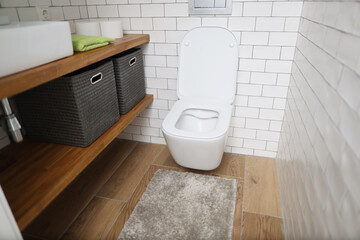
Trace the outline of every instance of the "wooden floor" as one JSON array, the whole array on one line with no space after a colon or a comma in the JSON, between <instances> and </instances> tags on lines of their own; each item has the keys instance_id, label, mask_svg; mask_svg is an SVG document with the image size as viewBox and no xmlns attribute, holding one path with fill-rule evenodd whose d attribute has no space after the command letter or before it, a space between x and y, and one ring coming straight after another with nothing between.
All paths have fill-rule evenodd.
<instances>
[{"instance_id":1,"label":"wooden floor","mask_svg":"<svg viewBox=\"0 0 360 240\"><path fill-rule=\"evenodd\" d=\"M283 239L281 214L275 164L273 159L225 153L221 165L213 171L205 172L186 169L176 164L170 154L167 147L163 145L152 144L121 140L114 140L104 151L50 206L23 231L24 239L116 239L155 172L159 169L166 169L176 171L188 171L227 178L236 179L238 183L236 209L234 222L233 239Z\"/></svg>"}]
</instances>

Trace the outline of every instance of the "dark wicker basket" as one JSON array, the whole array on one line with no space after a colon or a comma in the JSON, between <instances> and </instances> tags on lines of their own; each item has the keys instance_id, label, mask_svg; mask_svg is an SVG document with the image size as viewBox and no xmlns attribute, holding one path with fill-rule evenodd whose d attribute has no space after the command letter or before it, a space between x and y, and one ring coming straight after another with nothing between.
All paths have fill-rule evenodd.
<instances>
[{"instance_id":1,"label":"dark wicker basket","mask_svg":"<svg viewBox=\"0 0 360 240\"><path fill-rule=\"evenodd\" d=\"M21 122L29 138L37 140L74 146L85 147L91 144L116 122L120 117L119 113L113 65L111 60L106 60L87 67L18 95L15 99L19 112Z\"/></svg>"},{"instance_id":2,"label":"dark wicker basket","mask_svg":"<svg viewBox=\"0 0 360 240\"><path fill-rule=\"evenodd\" d=\"M130 110L140 101L145 97L145 87L144 74L143 57L141 49L137 48L134 48L117 55L112 58L113 60L115 75L117 89L120 114L125 114Z\"/></svg>"}]
</instances>

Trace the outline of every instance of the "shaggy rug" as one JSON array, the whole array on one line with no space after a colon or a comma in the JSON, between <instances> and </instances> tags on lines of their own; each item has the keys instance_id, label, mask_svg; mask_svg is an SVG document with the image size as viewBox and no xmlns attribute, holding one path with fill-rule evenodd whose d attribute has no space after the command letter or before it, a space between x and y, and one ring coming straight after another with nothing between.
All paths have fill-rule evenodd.
<instances>
[{"instance_id":1,"label":"shaggy rug","mask_svg":"<svg viewBox=\"0 0 360 240\"><path fill-rule=\"evenodd\" d=\"M151 240L165 239L169 240L178 239L207 239L220 240L232 239L233 225L236 197L237 185L236 180L231 180L218 177L208 176L199 174L162 170L158 170L153 177L120 234L118 239L135 239L140 240L144 239Z\"/></svg>"}]
</instances>

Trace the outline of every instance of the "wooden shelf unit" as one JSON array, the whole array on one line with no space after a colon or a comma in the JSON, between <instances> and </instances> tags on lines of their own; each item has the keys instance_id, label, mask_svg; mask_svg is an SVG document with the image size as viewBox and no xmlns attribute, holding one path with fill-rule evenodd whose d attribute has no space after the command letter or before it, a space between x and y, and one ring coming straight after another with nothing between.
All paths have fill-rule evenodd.
<instances>
[{"instance_id":1,"label":"wooden shelf unit","mask_svg":"<svg viewBox=\"0 0 360 240\"><path fill-rule=\"evenodd\" d=\"M109 129L91 145L85 148L33 141L26 139L21 143L9 145L0 151L0 184L8 201L14 216L21 231L47 207L104 149L153 101L153 95L147 95L131 110L126 115L121 115L120 120ZM12 96L97 62L145 43L149 42L149 35L135 34L125 36L109 45L82 53L76 53L72 56L4 77L0 79L0 99Z\"/></svg>"},{"instance_id":2,"label":"wooden shelf unit","mask_svg":"<svg viewBox=\"0 0 360 240\"><path fill-rule=\"evenodd\" d=\"M138 46L145 43L149 42L149 35L145 34L129 34L131 35L126 35L122 38L116 39L112 44L99 48L81 53L77 52L72 56L60 59L40 66L7 76L0 78L0 99L13 96L17 94L30 89L77 70L102 60L127 50Z\"/></svg>"},{"instance_id":3,"label":"wooden shelf unit","mask_svg":"<svg viewBox=\"0 0 360 240\"><path fill-rule=\"evenodd\" d=\"M127 114L121 116L119 121L108 130L104 134L88 147L84 148L26 140L18 144L12 144L0 151L1 166L8 165L4 171L0 173L0 182L19 227L21 231L35 218L86 168L131 122L138 115L153 101L153 95L146 95L144 99L140 102Z\"/></svg>"}]
</instances>

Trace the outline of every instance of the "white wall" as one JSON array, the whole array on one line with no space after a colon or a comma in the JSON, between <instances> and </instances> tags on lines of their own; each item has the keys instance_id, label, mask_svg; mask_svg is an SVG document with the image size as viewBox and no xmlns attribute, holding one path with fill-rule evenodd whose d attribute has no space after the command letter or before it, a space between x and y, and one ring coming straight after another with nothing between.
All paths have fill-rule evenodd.
<instances>
[{"instance_id":1,"label":"white wall","mask_svg":"<svg viewBox=\"0 0 360 240\"><path fill-rule=\"evenodd\" d=\"M69 21L73 32L75 31L74 24L73 24L75 20L88 19L88 15L86 3L86 0L0 0L0 16L5 15L9 17L12 22L25 21L37 21L39 20L36 8L36 6L49 6L50 14L53 21L62 21L64 20Z\"/></svg>"},{"instance_id":2,"label":"white wall","mask_svg":"<svg viewBox=\"0 0 360 240\"><path fill-rule=\"evenodd\" d=\"M298 2L234 2L232 15L189 16L188 11L187 1L163 0L129 0L129 3L116 5L100 5L103 1L92 0L97 6L88 6L89 18L104 17L120 17L124 23L124 28L127 33L143 33L150 34L151 42L144 47L147 92L153 94L155 98L154 103L135 120L132 125L125 130L121 137L141 141L157 143L165 143L160 129L162 121L177 99L176 90L177 65L179 48L179 43L186 32L192 28L199 26L219 26L231 29L237 38L240 48L239 74L236 101L226 151L236 153L274 157L276 154L285 103L298 27L302 3Z\"/></svg>"},{"instance_id":3,"label":"white wall","mask_svg":"<svg viewBox=\"0 0 360 240\"><path fill-rule=\"evenodd\" d=\"M287 101L283 130L277 159L282 208L285 221L284 227L287 238L311 239L360 239L360 231L360 98L360 2L304 2L299 35L296 49L296 53Z\"/></svg>"},{"instance_id":4,"label":"white wall","mask_svg":"<svg viewBox=\"0 0 360 240\"><path fill-rule=\"evenodd\" d=\"M277 151L292 63L295 47L302 2L274 1L234 1L232 15L213 15L189 16L187 0L85 0L40 0L36 2L32 0L1 0L0 15L10 13L13 20L30 20L35 17L33 5L50 5L53 20L59 20L80 21L88 17L92 20L99 19L122 19L125 33L141 33L150 34L150 43L144 46L146 80L147 92L154 95L154 101L150 108L144 111L124 132L120 137L140 141L159 143L165 143L160 129L162 121L177 99L176 92L177 64L180 40L189 29L199 26L221 26L229 29L234 33L238 40L240 51L237 92L234 111L226 151L243 154L275 157Z\"/></svg>"}]
</instances>

